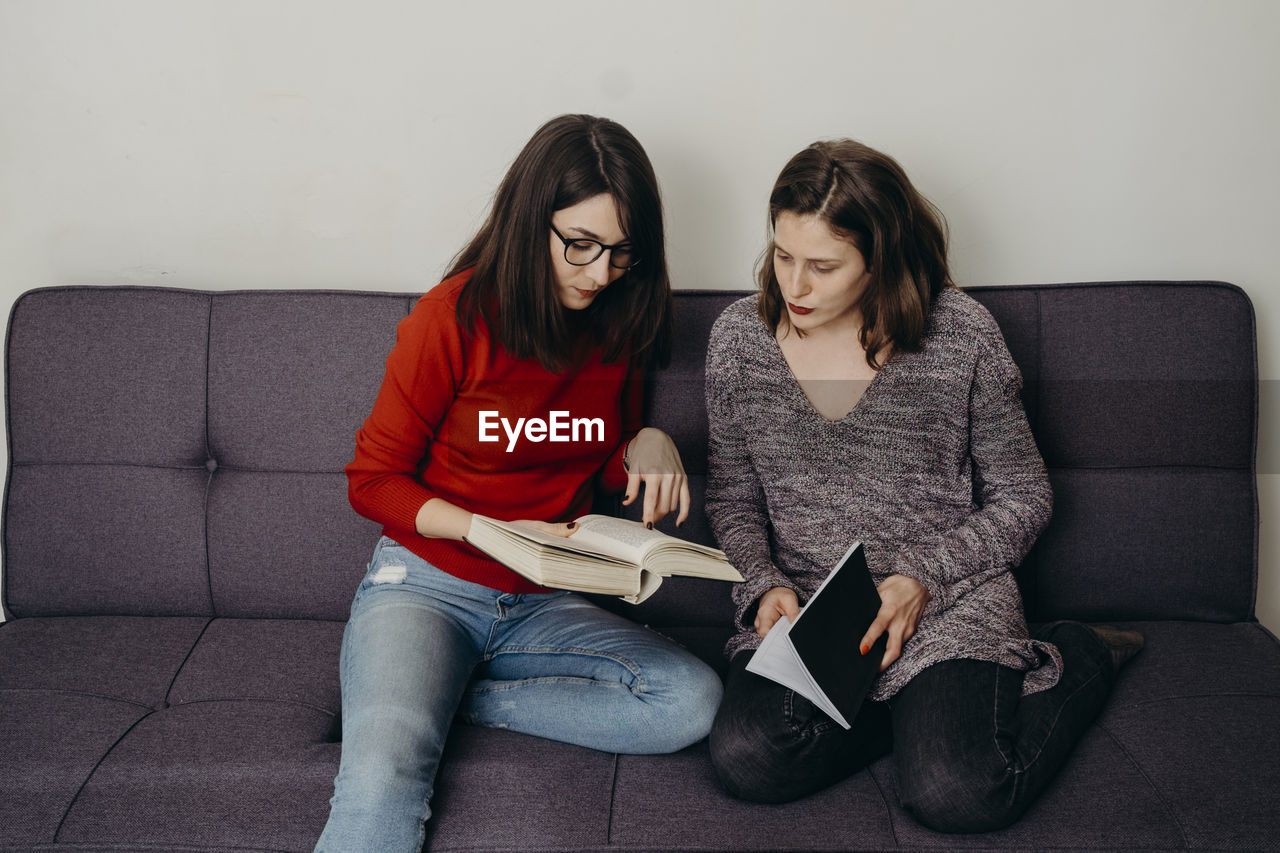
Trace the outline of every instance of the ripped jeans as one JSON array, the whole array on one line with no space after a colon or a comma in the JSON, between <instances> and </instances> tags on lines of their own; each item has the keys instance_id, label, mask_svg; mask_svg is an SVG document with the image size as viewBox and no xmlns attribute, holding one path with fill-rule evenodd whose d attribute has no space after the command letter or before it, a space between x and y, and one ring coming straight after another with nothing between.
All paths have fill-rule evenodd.
<instances>
[{"instance_id":1,"label":"ripped jeans","mask_svg":"<svg viewBox=\"0 0 1280 853\"><path fill-rule=\"evenodd\" d=\"M329 819L316 851L417 851L422 844L437 767L452 719L512 730L611 752L661 753L679 750L708 735L722 692L721 681L711 668L658 633L604 610L573 593L507 594L448 575L384 536L354 599L341 654L343 744Z\"/></svg>"}]
</instances>

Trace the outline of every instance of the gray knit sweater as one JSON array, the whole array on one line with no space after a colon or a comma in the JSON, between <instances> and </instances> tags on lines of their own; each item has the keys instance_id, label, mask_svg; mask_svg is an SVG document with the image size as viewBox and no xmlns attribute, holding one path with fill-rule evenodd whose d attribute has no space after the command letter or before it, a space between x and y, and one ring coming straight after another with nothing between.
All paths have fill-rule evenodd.
<instances>
[{"instance_id":1,"label":"gray knit sweater","mask_svg":"<svg viewBox=\"0 0 1280 853\"><path fill-rule=\"evenodd\" d=\"M758 318L754 295L728 306L711 332L706 371L710 445L706 509L719 544L747 580L733 588L739 629L726 646L728 656L760 644L752 624L758 599L773 586L790 587L804 603L851 543L861 541L875 581L897 572L923 583L932 597L914 637L872 688L871 698L887 700L933 662L961 658L993 661L1025 672L1023 694L1046 689L1057 682L1062 662L1055 646L1029 639L1019 591L1012 573L1049 519L1052 501L1050 485L1019 398L1021 378L995 321L984 307L958 289L946 289L931 307L922 352L892 354L850 413L835 423L817 413L796 381L768 327Z\"/></svg>"}]
</instances>

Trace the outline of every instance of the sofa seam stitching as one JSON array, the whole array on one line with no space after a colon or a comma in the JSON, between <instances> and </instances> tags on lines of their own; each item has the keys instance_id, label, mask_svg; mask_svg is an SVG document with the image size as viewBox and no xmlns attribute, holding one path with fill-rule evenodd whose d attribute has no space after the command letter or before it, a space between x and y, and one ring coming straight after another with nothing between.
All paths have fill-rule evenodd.
<instances>
[{"instance_id":1,"label":"sofa seam stitching","mask_svg":"<svg viewBox=\"0 0 1280 853\"><path fill-rule=\"evenodd\" d=\"M1179 819L1176 810L1174 810L1142 766L1135 759L1119 738L1102 722L1097 722L1096 727L1106 735L1148 785L1153 794L1178 828L1183 844L1183 849L1188 849L1190 844L1185 828Z\"/></svg>"},{"instance_id":2,"label":"sofa seam stitching","mask_svg":"<svg viewBox=\"0 0 1280 853\"><path fill-rule=\"evenodd\" d=\"M1113 709L1135 708L1156 703L1197 699L1239 698L1246 697L1265 699L1280 699L1280 693L1266 693L1255 691L1235 691L1224 693L1212 693L1204 692L1179 694L1132 701L1121 704L1112 704Z\"/></svg>"},{"instance_id":3,"label":"sofa seam stitching","mask_svg":"<svg viewBox=\"0 0 1280 853\"><path fill-rule=\"evenodd\" d=\"M869 776L879 795L885 810L886 819L889 827L890 837L895 847L901 847L901 843L898 837L893 812L883 786L881 784L872 766L868 765L866 769Z\"/></svg>"},{"instance_id":4,"label":"sofa seam stitching","mask_svg":"<svg viewBox=\"0 0 1280 853\"><path fill-rule=\"evenodd\" d=\"M226 703L247 702L290 705L316 711L332 718L337 718L337 713L321 705L295 700L264 696L233 696L221 698L204 698L185 701L167 705L166 709L172 709L196 705Z\"/></svg>"},{"instance_id":5,"label":"sofa seam stitching","mask_svg":"<svg viewBox=\"0 0 1280 853\"><path fill-rule=\"evenodd\" d=\"M0 693L42 693L66 695L88 697L127 705L143 709L149 712L155 711L155 707L139 701L118 696L91 691L62 688L34 687L21 687L8 686L0 688Z\"/></svg>"},{"instance_id":6,"label":"sofa seam stitching","mask_svg":"<svg viewBox=\"0 0 1280 853\"><path fill-rule=\"evenodd\" d=\"M616 804L617 789L620 761L620 757L616 752L613 756L613 769L609 802L609 811L606 828L605 844L612 847L613 842L612 833Z\"/></svg>"},{"instance_id":7,"label":"sofa seam stitching","mask_svg":"<svg viewBox=\"0 0 1280 853\"><path fill-rule=\"evenodd\" d=\"M176 669L165 691L162 701L162 707L171 707L169 700L175 685L215 618L209 617L192 643L182 661Z\"/></svg>"},{"instance_id":8,"label":"sofa seam stitching","mask_svg":"<svg viewBox=\"0 0 1280 853\"><path fill-rule=\"evenodd\" d=\"M139 718L122 733L102 755L86 775L68 804L52 836L52 844L58 844L58 837L63 830L67 819L85 788L93 778L106 760L131 732L135 729L145 720L157 712L153 709Z\"/></svg>"}]
</instances>

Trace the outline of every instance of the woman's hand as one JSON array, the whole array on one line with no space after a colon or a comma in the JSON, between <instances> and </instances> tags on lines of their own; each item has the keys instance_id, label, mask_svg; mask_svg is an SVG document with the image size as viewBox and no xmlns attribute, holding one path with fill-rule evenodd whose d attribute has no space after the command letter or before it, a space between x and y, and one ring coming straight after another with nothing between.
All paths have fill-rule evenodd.
<instances>
[{"instance_id":1,"label":"woman's hand","mask_svg":"<svg viewBox=\"0 0 1280 853\"><path fill-rule=\"evenodd\" d=\"M577 528L576 522L558 523L553 523L535 520L518 520L511 523L524 526L541 532L545 534L567 538L573 535Z\"/></svg>"},{"instance_id":2,"label":"woman's hand","mask_svg":"<svg viewBox=\"0 0 1280 853\"><path fill-rule=\"evenodd\" d=\"M423 537L462 540L468 535L473 519L472 513L440 498L431 498L420 508L415 521L416 531ZM577 528L576 522L560 523L552 523L535 520L522 520L514 522L551 535L569 538Z\"/></svg>"},{"instance_id":3,"label":"woman's hand","mask_svg":"<svg viewBox=\"0 0 1280 853\"><path fill-rule=\"evenodd\" d=\"M892 574L877 587L883 603L876 618L859 645L864 656L882 633L887 633L886 651L879 668L881 673L898 659L905 644L914 635L924 610L931 597L926 588L916 580L900 574Z\"/></svg>"},{"instance_id":4,"label":"woman's hand","mask_svg":"<svg viewBox=\"0 0 1280 853\"><path fill-rule=\"evenodd\" d=\"M797 595L793 590L785 587L774 587L764 594L761 598L757 608L757 614L754 621L754 627L762 639L782 615L786 615L790 621L794 622L800 611Z\"/></svg>"},{"instance_id":5,"label":"woman's hand","mask_svg":"<svg viewBox=\"0 0 1280 853\"><path fill-rule=\"evenodd\" d=\"M643 482L644 492L642 521L650 527L666 515L678 509L677 526L686 520L691 502L687 478L679 453L670 437L659 429L648 427L640 430L630 443L627 453L629 478L623 505L630 505L639 495Z\"/></svg>"}]
</instances>

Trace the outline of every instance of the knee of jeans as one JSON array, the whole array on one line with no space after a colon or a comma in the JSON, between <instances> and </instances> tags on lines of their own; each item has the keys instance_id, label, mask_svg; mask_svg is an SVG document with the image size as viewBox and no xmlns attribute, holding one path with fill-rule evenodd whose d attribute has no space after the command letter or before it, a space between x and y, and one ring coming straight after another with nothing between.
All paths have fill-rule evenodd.
<instances>
[{"instance_id":1,"label":"knee of jeans","mask_svg":"<svg viewBox=\"0 0 1280 853\"><path fill-rule=\"evenodd\" d=\"M377 784L376 780L393 777L413 779L433 776L451 725L451 719L439 719L415 707L398 706L389 702L375 707L364 707L344 718L340 774L362 779L369 784Z\"/></svg>"},{"instance_id":2,"label":"knee of jeans","mask_svg":"<svg viewBox=\"0 0 1280 853\"><path fill-rule=\"evenodd\" d=\"M753 801L768 801L770 794L776 791L775 780L770 780L762 770L758 747L730 732L726 732L717 719L717 724L711 731L709 738L709 750L713 768L722 786L732 795L738 798Z\"/></svg>"},{"instance_id":3,"label":"knee of jeans","mask_svg":"<svg viewBox=\"0 0 1280 853\"><path fill-rule=\"evenodd\" d=\"M924 825L939 832L958 833L991 831L1003 828L1015 822L1021 813L1014 800L1016 774L1010 768L985 768L940 760L916 762L914 766L904 766L907 762L898 762L899 792L903 807L910 812Z\"/></svg>"},{"instance_id":4,"label":"knee of jeans","mask_svg":"<svg viewBox=\"0 0 1280 853\"><path fill-rule=\"evenodd\" d=\"M709 738L709 749L712 765L721 784L731 795L744 800L765 803L789 802L797 797L793 780L798 774L803 776L802 755L805 744L789 730L780 728L770 733L740 709L722 708L715 720Z\"/></svg>"},{"instance_id":5,"label":"knee of jeans","mask_svg":"<svg viewBox=\"0 0 1280 853\"><path fill-rule=\"evenodd\" d=\"M651 734L653 740L646 751L657 753L676 752L702 740L709 734L723 694L723 685L715 671L701 661L694 659L672 681L673 687L664 697L661 706L660 719Z\"/></svg>"},{"instance_id":6,"label":"knee of jeans","mask_svg":"<svg viewBox=\"0 0 1280 853\"><path fill-rule=\"evenodd\" d=\"M339 771L335 779L332 805L336 808L353 809L358 812L370 809L382 809L389 813L411 812L418 820L426 820L430 815L429 801L433 793L434 773L405 761L394 755L344 755Z\"/></svg>"}]
</instances>

